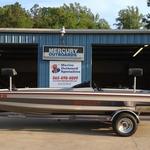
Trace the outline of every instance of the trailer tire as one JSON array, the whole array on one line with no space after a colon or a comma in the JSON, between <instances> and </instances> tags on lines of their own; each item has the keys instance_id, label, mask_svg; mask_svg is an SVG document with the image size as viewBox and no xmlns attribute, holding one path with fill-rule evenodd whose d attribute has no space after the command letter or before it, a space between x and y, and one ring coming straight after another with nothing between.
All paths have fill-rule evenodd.
<instances>
[{"instance_id":1,"label":"trailer tire","mask_svg":"<svg viewBox=\"0 0 150 150\"><path fill-rule=\"evenodd\" d=\"M136 132L138 125L137 119L132 114L128 113L121 113L117 115L112 122L112 126L114 131L115 131L117 135L125 137L131 136L132 135Z\"/></svg>"}]
</instances>

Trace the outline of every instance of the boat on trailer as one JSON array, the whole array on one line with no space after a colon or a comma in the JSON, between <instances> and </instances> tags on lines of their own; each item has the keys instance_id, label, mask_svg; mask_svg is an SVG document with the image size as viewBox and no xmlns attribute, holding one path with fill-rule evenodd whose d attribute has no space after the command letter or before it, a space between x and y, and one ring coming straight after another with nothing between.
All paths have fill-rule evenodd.
<instances>
[{"instance_id":1,"label":"boat on trailer","mask_svg":"<svg viewBox=\"0 0 150 150\"><path fill-rule=\"evenodd\" d=\"M109 116L109 120L112 124L114 130L118 135L123 136L129 136L135 133L138 126L139 120L139 116L141 112L150 112L150 91L144 90L138 90L134 89L100 89L95 85L92 87L88 87L89 82L83 83L75 86L71 88L60 89L48 88L19 88L21 89L12 88L12 77L18 73L12 68L5 68L1 70L3 75L8 75L10 79L9 89L0 89L0 110L10 112L21 113L25 115L57 115L55 114L64 115L73 115L71 114L80 115L104 115ZM140 70L132 70L134 75L139 74Z\"/></svg>"}]
</instances>

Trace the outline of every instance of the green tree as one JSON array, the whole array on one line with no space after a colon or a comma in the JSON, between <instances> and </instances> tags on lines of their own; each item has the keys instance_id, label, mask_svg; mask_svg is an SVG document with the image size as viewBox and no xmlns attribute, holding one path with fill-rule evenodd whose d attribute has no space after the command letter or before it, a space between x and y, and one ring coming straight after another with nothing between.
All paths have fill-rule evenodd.
<instances>
[{"instance_id":1,"label":"green tree","mask_svg":"<svg viewBox=\"0 0 150 150\"><path fill-rule=\"evenodd\" d=\"M38 6L40 5L36 4L30 9L30 10L32 18L33 24L33 28L54 28L56 27L57 29L57 24L59 24L59 15L58 10L59 10L58 8L44 7L42 8Z\"/></svg>"},{"instance_id":2,"label":"green tree","mask_svg":"<svg viewBox=\"0 0 150 150\"><path fill-rule=\"evenodd\" d=\"M143 17L143 20L144 28L149 29L150 29L150 14L147 14L147 15Z\"/></svg>"},{"instance_id":3,"label":"green tree","mask_svg":"<svg viewBox=\"0 0 150 150\"><path fill-rule=\"evenodd\" d=\"M143 16L139 11L138 7L130 6L132 7L128 6L127 9L123 9L119 11L118 16L120 17L116 18L116 22L118 22L114 25L116 25L118 29L139 29L143 26L142 21Z\"/></svg>"},{"instance_id":4,"label":"green tree","mask_svg":"<svg viewBox=\"0 0 150 150\"><path fill-rule=\"evenodd\" d=\"M143 20L144 28L149 29L150 29L150 13L149 13L143 17ZM147 6L150 7L150 0L147 1Z\"/></svg>"},{"instance_id":5,"label":"green tree","mask_svg":"<svg viewBox=\"0 0 150 150\"><path fill-rule=\"evenodd\" d=\"M40 8L38 5L34 5L30 10L33 21L33 27L38 28L60 28L63 26L67 27L65 28L70 28L74 29L81 28L85 29L85 28L89 29L96 28L94 29L99 29L103 28L105 29L109 29L110 27L106 20L104 19L100 19L99 14L94 15L91 11L91 10L84 6L80 6L80 5L81 4L77 3L72 4L72 3L68 5L64 4L63 6L55 8L47 7Z\"/></svg>"},{"instance_id":6,"label":"green tree","mask_svg":"<svg viewBox=\"0 0 150 150\"><path fill-rule=\"evenodd\" d=\"M105 19L100 19L98 23L97 24L98 28L101 29L110 29L110 27L108 23Z\"/></svg>"},{"instance_id":7,"label":"green tree","mask_svg":"<svg viewBox=\"0 0 150 150\"><path fill-rule=\"evenodd\" d=\"M63 6L59 7L41 7L37 4L34 5L29 11L23 8L22 7L17 1L16 3L9 5L5 5L4 7L0 7L0 27L4 27L23 28L60 28L64 25L66 28L79 29L77 28L90 29L109 29L110 27L107 21L99 16L99 14L94 15L91 11L91 10L84 6L80 6L80 4L78 3L70 4L68 5L64 4Z\"/></svg>"},{"instance_id":8,"label":"green tree","mask_svg":"<svg viewBox=\"0 0 150 150\"><path fill-rule=\"evenodd\" d=\"M28 13L25 9L24 10L21 6L17 1L16 3L11 5L7 5L3 7L0 7L0 27L12 27L25 28L32 27L32 22L29 12Z\"/></svg>"}]
</instances>

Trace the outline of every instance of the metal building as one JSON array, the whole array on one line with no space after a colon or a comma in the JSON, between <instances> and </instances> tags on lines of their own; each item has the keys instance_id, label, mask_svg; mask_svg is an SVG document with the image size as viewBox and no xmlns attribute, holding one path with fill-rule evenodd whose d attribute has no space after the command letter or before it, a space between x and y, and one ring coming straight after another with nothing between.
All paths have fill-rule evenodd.
<instances>
[{"instance_id":1,"label":"metal building","mask_svg":"<svg viewBox=\"0 0 150 150\"><path fill-rule=\"evenodd\" d=\"M127 72L129 68L134 67L139 67L144 69L144 78L140 79L139 81L141 84L140 88L147 88L150 83L150 71L149 67L150 61L150 31L148 30L75 30L67 29L65 35L62 37L60 33L60 29L0 29L0 68L9 67L15 67L18 72L18 77L15 79L17 86L42 87L50 87L50 62L52 57L48 59L43 59L44 46L51 47L75 47L79 48L82 47L84 51L83 52L84 57L80 58L81 66L81 82L90 80L95 80L98 85L106 87L116 87L120 86L124 87L131 86L131 80L128 76ZM141 48L143 49L139 52L135 58L134 54ZM65 60L60 58L56 61L64 61ZM65 61L69 62L72 62L71 58ZM55 58L51 60L55 62ZM80 60L73 60L77 62Z\"/></svg>"}]
</instances>

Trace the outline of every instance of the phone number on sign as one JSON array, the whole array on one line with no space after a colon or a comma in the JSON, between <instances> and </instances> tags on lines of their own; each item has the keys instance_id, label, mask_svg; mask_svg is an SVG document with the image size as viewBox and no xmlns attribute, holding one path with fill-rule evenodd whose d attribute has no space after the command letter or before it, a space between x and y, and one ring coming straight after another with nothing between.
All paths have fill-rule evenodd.
<instances>
[{"instance_id":1,"label":"phone number on sign","mask_svg":"<svg viewBox=\"0 0 150 150\"><path fill-rule=\"evenodd\" d=\"M72 80L70 81L74 80L73 81L78 79L78 76L53 76L53 80L70 80L68 81Z\"/></svg>"}]
</instances>

